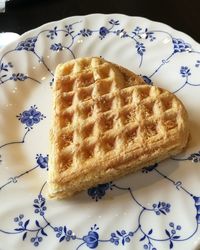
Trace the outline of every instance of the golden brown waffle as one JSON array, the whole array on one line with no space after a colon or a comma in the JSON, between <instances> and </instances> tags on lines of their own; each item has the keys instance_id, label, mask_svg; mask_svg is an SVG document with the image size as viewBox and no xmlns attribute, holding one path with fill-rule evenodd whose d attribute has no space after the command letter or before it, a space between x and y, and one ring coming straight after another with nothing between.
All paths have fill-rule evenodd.
<instances>
[{"instance_id":1,"label":"golden brown waffle","mask_svg":"<svg viewBox=\"0 0 200 250\"><path fill-rule=\"evenodd\" d=\"M146 85L141 78L128 70L99 58L94 57L92 58L79 58L58 66L56 70L53 92L54 101L53 122L51 133L51 144L49 178L48 180L49 188L49 196L53 198L58 198L69 197L75 193L101 183L110 181L135 171L145 166L162 160L181 151L185 147L188 140L188 123L187 114L184 107L177 97L165 90L157 87Z\"/></svg>"}]
</instances>

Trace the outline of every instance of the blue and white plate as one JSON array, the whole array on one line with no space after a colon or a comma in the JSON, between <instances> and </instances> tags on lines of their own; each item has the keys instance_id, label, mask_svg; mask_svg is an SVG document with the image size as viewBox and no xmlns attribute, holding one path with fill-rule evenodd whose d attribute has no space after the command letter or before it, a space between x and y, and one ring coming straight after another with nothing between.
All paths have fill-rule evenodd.
<instances>
[{"instance_id":1,"label":"blue and white plate","mask_svg":"<svg viewBox=\"0 0 200 250\"><path fill-rule=\"evenodd\" d=\"M0 202L0 250L24 250L41 249L56 250L67 249L71 250L108 249L131 250L135 249L162 250L170 249L183 250L197 250L200 242L200 151L200 120L199 116L200 102L200 45L187 35L175 30L164 24L155 22L139 17L130 17L118 14L109 15L96 14L87 16L77 16L46 24L21 36L17 41L0 50ZM187 150L183 153L174 158L152 166L148 166L138 173L119 180L94 187L68 200L60 201L53 201L46 198L46 182L48 167L48 143L51 101L51 89L56 65L71 59L85 56L101 56L106 59L122 65L143 76L147 84L163 87L176 94L183 102L188 110L190 121L191 137Z\"/></svg>"}]
</instances>

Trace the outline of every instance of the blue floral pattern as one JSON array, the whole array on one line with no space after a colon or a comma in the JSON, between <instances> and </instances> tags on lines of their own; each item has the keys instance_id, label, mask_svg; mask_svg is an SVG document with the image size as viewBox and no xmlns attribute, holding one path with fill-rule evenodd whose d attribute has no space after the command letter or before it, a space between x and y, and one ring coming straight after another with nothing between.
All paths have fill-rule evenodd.
<instances>
[{"instance_id":1,"label":"blue floral pattern","mask_svg":"<svg viewBox=\"0 0 200 250\"><path fill-rule=\"evenodd\" d=\"M47 65L42 57L37 54L35 50L36 44L40 35L47 32L46 37L53 40L62 32L66 35L64 36L72 38L70 44L66 45L59 43L54 43L50 45L50 50L58 52L64 49L68 50L71 54L74 59L75 55L72 48L75 42L76 38L81 36L87 38L92 36L98 33L100 40L104 39L108 35L114 35L122 37L120 38L132 39L135 44L135 48L139 57L140 57L139 67L141 67L143 62L143 58L146 51L146 47L143 40L152 42L156 40L156 33L162 33L162 31L155 31L140 27L136 26L130 34L124 29L114 29L120 25L120 20L109 19L108 24L112 26L103 26L96 30L92 30L88 28L81 29L76 33L74 26L81 22L80 21L65 25L64 29L59 29L56 25L51 29L42 31L37 35L33 37L28 38L18 44L15 50L20 51L25 50L33 53L38 59L46 68L53 77L53 74ZM173 37L168 33L169 36L173 45L173 52L167 58L162 60L162 62L156 70L150 75L144 78L148 84L152 82L151 78L177 53L194 52L191 45L183 40L179 38ZM39 81L34 79L30 76L27 76L23 73L16 73L7 79L3 79L7 76L5 74L0 76L0 83L6 82L10 80L15 80L24 81L29 78L39 83ZM5 64L2 62L0 66L0 71L8 71L8 67L13 67L12 63ZM198 67L200 60L197 60L195 66Z\"/></svg>"},{"instance_id":2,"label":"blue floral pattern","mask_svg":"<svg viewBox=\"0 0 200 250\"><path fill-rule=\"evenodd\" d=\"M195 67L199 67L200 65L200 60L197 60L195 64Z\"/></svg>"},{"instance_id":3,"label":"blue floral pattern","mask_svg":"<svg viewBox=\"0 0 200 250\"><path fill-rule=\"evenodd\" d=\"M191 45L187 43L186 43L181 39L173 38L172 40L174 48L174 53L178 53L183 52L191 51Z\"/></svg>"},{"instance_id":4,"label":"blue floral pattern","mask_svg":"<svg viewBox=\"0 0 200 250\"><path fill-rule=\"evenodd\" d=\"M197 153L192 153L188 158L188 160L190 160L195 163L199 163L200 161L200 151Z\"/></svg>"},{"instance_id":5,"label":"blue floral pattern","mask_svg":"<svg viewBox=\"0 0 200 250\"><path fill-rule=\"evenodd\" d=\"M47 207L45 205L45 198L40 194L39 194L37 199L34 200L34 202L33 207L35 208L34 212L37 213L38 213L42 216L43 216L45 211L46 211Z\"/></svg>"},{"instance_id":6,"label":"blue floral pattern","mask_svg":"<svg viewBox=\"0 0 200 250\"><path fill-rule=\"evenodd\" d=\"M88 248L93 249L97 247L98 246L99 238L99 234L97 232L99 229L95 223L94 227L91 227L91 232L90 230L86 236L83 236L83 237L84 244L85 242Z\"/></svg>"},{"instance_id":7,"label":"blue floral pattern","mask_svg":"<svg viewBox=\"0 0 200 250\"><path fill-rule=\"evenodd\" d=\"M48 155L44 156L41 154L37 154L36 157L37 164L40 166L38 167L48 170Z\"/></svg>"},{"instance_id":8,"label":"blue floral pattern","mask_svg":"<svg viewBox=\"0 0 200 250\"><path fill-rule=\"evenodd\" d=\"M88 29L83 29L82 31L81 29L79 34L83 36L83 37L87 37L92 35L92 30Z\"/></svg>"},{"instance_id":9,"label":"blue floral pattern","mask_svg":"<svg viewBox=\"0 0 200 250\"><path fill-rule=\"evenodd\" d=\"M23 243L27 242L37 248L43 249L43 242L48 241L48 237L54 237L57 244L63 244L70 250L72 241L75 250L86 249L103 249L111 247L123 249L134 246L135 242L144 249L153 250L157 250L165 243L165 249L179 249L179 242L183 242L191 239L198 232L200 221L200 199L198 191L194 194L184 186L184 181L176 180L172 179L161 171L158 164L154 164L143 168L142 173L146 176L154 175L159 177L168 182L176 192L185 194L192 203L195 213L193 217L194 221L194 228L188 231L187 237L184 237L185 225L179 222L171 215L175 205L165 197L148 204L143 204L140 200L133 188L124 184L120 185L115 182L101 184L87 190L86 197L89 202L98 201L98 205L112 195L120 191L127 195L138 210L138 214L135 213L136 223L129 228L125 228L126 225L118 226L105 235L103 232L104 228L99 222L88 228L84 228L84 232L80 235L68 224L56 223L50 220L47 215L50 205L46 200L44 193L46 181L42 186L38 194L35 195L30 206L34 215L31 219L24 210L18 213L11 218L13 225L9 230L5 230L0 222L0 234L11 235L17 237L21 237ZM75 47L76 42L82 39L90 39L94 36L100 43L110 37L114 37L122 41L129 39L132 45L131 49L135 51L138 68L142 68L145 61L145 57L149 50L149 44L155 44L158 39L158 35L165 34L171 45L171 51L166 57L161 59L160 62L151 74L141 75L147 84L153 85L155 75L178 55L182 55L186 53L198 55L200 52L194 50L191 44L179 37L174 37L165 30L152 30L146 27L135 26L131 27L131 31L124 28L120 19L108 18L107 22L95 28L87 27L79 28L80 19L72 23L67 23L62 27L55 25L21 41L11 50L2 55L0 59L0 85L12 83L21 85L32 81L40 85L41 81L22 71L17 72L15 62L6 61L6 56L13 52L20 53L27 53L35 58L45 69L51 79L50 86L53 82L54 74L46 62L46 58L42 56L38 53L37 46L40 37L47 39L50 53L62 53L69 52L72 58L76 58ZM10 177L2 182L0 188L0 192L6 192L9 187L18 186L25 176L38 171L43 174L47 173L48 169L48 155L40 153L34 154L34 165ZM32 129L39 126L41 121L47 117L34 105L20 113L17 117L21 125L25 130L23 138L17 141L13 141L0 145L0 149L9 145L26 142L26 138ZM196 56L193 66L182 61L177 70L177 77L180 77L181 86L173 92L178 92L187 86L191 87L200 86L200 83L193 82L192 78L195 70L198 71L200 66L200 61ZM158 236L153 225L144 226L144 219L147 214L151 214L155 219L164 218L167 222L162 229L163 237ZM198 167L200 162L200 151L190 153L187 157L181 158L172 158L171 161L184 161L193 162L195 167ZM65 39L59 40L59 35L63 35Z\"/></svg>"},{"instance_id":10,"label":"blue floral pattern","mask_svg":"<svg viewBox=\"0 0 200 250\"><path fill-rule=\"evenodd\" d=\"M16 48L16 50L20 51L23 50L34 52L35 50L35 45L37 41L37 37L30 37L32 38L28 38L24 41L20 42Z\"/></svg>"},{"instance_id":11,"label":"blue floral pattern","mask_svg":"<svg viewBox=\"0 0 200 250\"><path fill-rule=\"evenodd\" d=\"M11 80L16 81L14 82L19 81L24 81L28 79L30 79L35 82L40 84L41 83L37 80L24 74L25 73L14 73L10 74L10 77L9 75L9 71L14 67L12 63L10 62L6 63L8 64L1 63L0 66L0 73L4 72L2 73L4 74L0 75L0 84L6 83L7 82Z\"/></svg>"},{"instance_id":12,"label":"blue floral pattern","mask_svg":"<svg viewBox=\"0 0 200 250\"><path fill-rule=\"evenodd\" d=\"M37 111L37 106L35 105L33 106L31 106L29 110L26 110L21 113L18 115L17 116L18 120L23 124L25 124L27 128L33 128L33 125L38 123L45 118L47 117L45 116L39 111Z\"/></svg>"},{"instance_id":13,"label":"blue floral pattern","mask_svg":"<svg viewBox=\"0 0 200 250\"><path fill-rule=\"evenodd\" d=\"M190 154L188 157L184 158L172 158L173 160L180 161L187 161L188 160L193 162L194 163L200 163L200 151L198 151L198 152Z\"/></svg>"},{"instance_id":14,"label":"blue floral pattern","mask_svg":"<svg viewBox=\"0 0 200 250\"><path fill-rule=\"evenodd\" d=\"M130 242L131 241L131 237L135 236L134 235L134 233L132 232L127 233L125 230L120 230L122 231L117 230L116 233L111 233L111 235L110 242L115 244L116 246L120 244L120 241L122 245L126 245L125 244Z\"/></svg>"},{"instance_id":15,"label":"blue floral pattern","mask_svg":"<svg viewBox=\"0 0 200 250\"><path fill-rule=\"evenodd\" d=\"M100 184L95 187L88 189L88 195L92 197L92 199L95 199L97 201L103 197L106 193L106 192L108 189L112 190L112 182L110 183Z\"/></svg>"},{"instance_id":16,"label":"blue floral pattern","mask_svg":"<svg viewBox=\"0 0 200 250\"><path fill-rule=\"evenodd\" d=\"M46 37L52 39L53 40L55 36L59 35L58 34L57 30L57 26L56 26L51 30L49 30L48 35L47 33Z\"/></svg>"},{"instance_id":17,"label":"blue floral pattern","mask_svg":"<svg viewBox=\"0 0 200 250\"><path fill-rule=\"evenodd\" d=\"M147 167L144 167L142 170L143 173L147 173L152 171L158 166L157 162L156 164L151 165Z\"/></svg>"},{"instance_id":18,"label":"blue floral pattern","mask_svg":"<svg viewBox=\"0 0 200 250\"><path fill-rule=\"evenodd\" d=\"M168 203L162 202L157 203L159 204L153 204L152 206L156 214L156 215L160 215L161 213L165 215L170 212L170 207L172 206Z\"/></svg>"},{"instance_id":19,"label":"blue floral pattern","mask_svg":"<svg viewBox=\"0 0 200 250\"><path fill-rule=\"evenodd\" d=\"M54 230L56 234L56 236L59 240L59 242L61 242L65 240L66 241L75 240L76 238L76 236L71 232L73 231L69 229L68 230L66 226L62 227L62 226L58 227L54 227Z\"/></svg>"},{"instance_id":20,"label":"blue floral pattern","mask_svg":"<svg viewBox=\"0 0 200 250\"><path fill-rule=\"evenodd\" d=\"M34 166L34 167L30 169L25 171L18 175L13 177L10 177L4 184L0 186L0 191L5 188L7 188L5 187L11 184L14 183L14 184L18 182L18 179L22 178L23 176L28 174L33 171L39 167L42 169L46 169L48 172L48 155L37 154L35 158L36 160L36 166ZM36 203L38 203L37 201ZM40 197L41 199L41 196Z\"/></svg>"},{"instance_id":21,"label":"blue floral pattern","mask_svg":"<svg viewBox=\"0 0 200 250\"><path fill-rule=\"evenodd\" d=\"M64 48L63 47L61 43L54 43L56 44L52 44L50 48L51 50L56 51L60 51Z\"/></svg>"}]
</instances>

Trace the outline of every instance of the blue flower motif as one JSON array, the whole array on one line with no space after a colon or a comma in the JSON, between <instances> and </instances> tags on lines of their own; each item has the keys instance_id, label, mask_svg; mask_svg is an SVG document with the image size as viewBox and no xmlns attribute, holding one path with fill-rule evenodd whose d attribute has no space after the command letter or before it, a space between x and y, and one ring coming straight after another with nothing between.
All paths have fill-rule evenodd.
<instances>
[{"instance_id":1,"label":"blue flower motif","mask_svg":"<svg viewBox=\"0 0 200 250\"><path fill-rule=\"evenodd\" d=\"M187 77L191 75L190 69L186 66L181 66L180 73L182 77Z\"/></svg>"},{"instance_id":2,"label":"blue flower motif","mask_svg":"<svg viewBox=\"0 0 200 250\"><path fill-rule=\"evenodd\" d=\"M157 38L154 36L154 32L150 31L149 32L147 28L145 28L145 29L142 33L142 28L138 26L137 26L132 33L133 33L133 35L138 37L139 39L146 38L144 39L149 39L151 42L155 40Z\"/></svg>"},{"instance_id":3,"label":"blue flower motif","mask_svg":"<svg viewBox=\"0 0 200 250\"><path fill-rule=\"evenodd\" d=\"M116 245L116 246L120 244L119 243L120 237L115 234L117 233L111 233L111 235L110 242Z\"/></svg>"},{"instance_id":4,"label":"blue flower motif","mask_svg":"<svg viewBox=\"0 0 200 250\"><path fill-rule=\"evenodd\" d=\"M37 163L40 167L41 168L48 170L48 155L46 156L42 156L42 154L37 154L36 157Z\"/></svg>"},{"instance_id":5,"label":"blue flower motif","mask_svg":"<svg viewBox=\"0 0 200 250\"><path fill-rule=\"evenodd\" d=\"M105 27L101 27L99 30L100 38L103 39L109 32L109 30Z\"/></svg>"},{"instance_id":6,"label":"blue flower motif","mask_svg":"<svg viewBox=\"0 0 200 250\"><path fill-rule=\"evenodd\" d=\"M182 39L178 39L174 38L172 40L174 48L174 53L178 53L182 52L191 51L191 45L187 43L185 43Z\"/></svg>"},{"instance_id":7,"label":"blue flower motif","mask_svg":"<svg viewBox=\"0 0 200 250\"><path fill-rule=\"evenodd\" d=\"M61 43L55 43L51 45L50 49L54 51L59 51L63 50L63 47Z\"/></svg>"},{"instance_id":8,"label":"blue flower motif","mask_svg":"<svg viewBox=\"0 0 200 250\"><path fill-rule=\"evenodd\" d=\"M47 209L47 207L45 205L46 202L44 197L40 194L39 194L37 199L34 200L34 202L33 207L35 208L34 212L37 214L41 214L39 215L44 216L44 214Z\"/></svg>"},{"instance_id":9,"label":"blue flower motif","mask_svg":"<svg viewBox=\"0 0 200 250\"><path fill-rule=\"evenodd\" d=\"M7 65L11 68L13 67L13 64L10 62L9 61Z\"/></svg>"},{"instance_id":10,"label":"blue flower motif","mask_svg":"<svg viewBox=\"0 0 200 250\"><path fill-rule=\"evenodd\" d=\"M196 218L198 224L200 224L200 197L194 196L193 198L195 203L195 207L197 211Z\"/></svg>"},{"instance_id":11,"label":"blue flower motif","mask_svg":"<svg viewBox=\"0 0 200 250\"><path fill-rule=\"evenodd\" d=\"M169 225L172 229L171 230L171 234L174 235L175 235L177 230L180 231L181 230L181 226L180 225L174 226L176 225L172 222L170 222Z\"/></svg>"},{"instance_id":12,"label":"blue flower motif","mask_svg":"<svg viewBox=\"0 0 200 250\"><path fill-rule=\"evenodd\" d=\"M143 79L147 84L152 85L153 85L153 84L152 80L148 77L146 76L142 76Z\"/></svg>"},{"instance_id":13,"label":"blue flower motif","mask_svg":"<svg viewBox=\"0 0 200 250\"><path fill-rule=\"evenodd\" d=\"M66 25L65 28L66 32L65 36L71 35L71 37L73 33L74 33L72 25L70 24L71 25Z\"/></svg>"},{"instance_id":14,"label":"blue flower motif","mask_svg":"<svg viewBox=\"0 0 200 250\"><path fill-rule=\"evenodd\" d=\"M125 230L120 230L122 231L117 230L115 234L115 232L113 233L111 233L111 235L110 242L116 245L116 246L119 245L121 239L121 241L122 245L125 245L125 243L129 243L131 239L132 236L133 238L134 233L132 232L127 233Z\"/></svg>"},{"instance_id":15,"label":"blue flower motif","mask_svg":"<svg viewBox=\"0 0 200 250\"><path fill-rule=\"evenodd\" d=\"M38 247L41 242L42 242L43 238L40 236L35 236L37 237L33 237L30 239L31 243L34 243L32 244L36 247Z\"/></svg>"},{"instance_id":16,"label":"blue flower motif","mask_svg":"<svg viewBox=\"0 0 200 250\"><path fill-rule=\"evenodd\" d=\"M97 201L103 197L108 189L111 188L111 183L106 183L104 184L100 184L95 187L88 189L88 195L92 197L92 199L95 199Z\"/></svg>"},{"instance_id":17,"label":"blue flower motif","mask_svg":"<svg viewBox=\"0 0 200 250\"><path fill-rule=\"evenodd\" d=\"M148 240L146 241L148 242L143 245L143 249L153 250L157 250L153 245L151 241L150 242L149 234L150 236L153 232L153 229L150 229L148 233L148 234L143 233L143 235L140 239L140 241Z\"/></svg>"},{"instance_id":18,"label":"blue flower motif","mask_svg":"<svg viewBox=\"0 0 200 250\"><path fill-rule=\"evenodd\" d=\"M68 230L66 226L62 227L62 226L58 227L54 227L54 232L56 232L56 237L59 238L59 242L61 242L65 240L68 241L72 240L70 239L75 240L76 238L76 236L71 232L73 231L69 229Z\"/></svg>"},{"instance_id":19,"label":"blue flower motif","mask_svg":"<svg viewBox=\"0 0 200 250\"><path fill-rule=\"evenodd\" d=\"M157 250L157 248L151 246L153 245L149 244L148 245L146 244L144 245L143 246L144 249L153 250Z\"/></svg>"},{"instance_id":20,"label":"blue flower motif","mask_svg":"<svg viewBox=\"0 0 200 250\"><path fill-rule=\"evenodd\" d=\"M158 250L154 247L152 248L151 244L147 244L149 245L146 244L144 246L143 244L143 249L148 250L146 249L151 250Z\"/></svg>"},{"instance_id":21,"label":"blue flower motif","mask_svg":"<svg viewBox=\"0 0 200 250\"><path fill-rule=\"evenodd\" d=\"M28 38L24 41L21 42L17 45L16 50L21 51L19 50L24 50L34 52L36 41L37 43L37 37L31 37L33 38Z\"/></svg>"},{"instance_id":22,"label":"blue flower motif","mask_svg":"<svg viewBox=\"0 0 200 250\"><path fill-rule=\"evenodd\" d=\"M135 48L136 46L137 52L140 56L144 56L143 55L146 50L146 49L143 43L141 43L137 42Z\"/></svg>"},{"instance_id":23,"label":"blue flower motif","mask_svg":"<svg viewBox=\"0 0 200 250\"><path fill-rule=\"evenodd\" d=\"M137 35L141 30L142 32L142 28L138 26L136 26L136 27L132 33L135 35Z\"/></svg>"},{"instance_id":24,"label":"blue flower motif","mask_svg":"<svg viewBox=\"0 0 200 250\"><path fill-rule=\"evenodd\" d=\"M98 245L99 236L97 232L95 231L90 231L87 233L89 234L83 237L83 241L86 243L87 247L91 248L92 249L96 248Z\"/></svg>"},{"instance_id":25,"label":"blue flower motif","mask_svg":"<svg viewBox=\"0 0 200 250\"><path fill-rule=\"evenodd\" d=\"M82 31L81 29L79 34L83 36L83 37L87 37L92 35L92 30L88 29L83 29Z\"/></svg>"},{"instance_id":26,"label":"blue flower motif","mask_svg":"<svg viewBox=\"0 0 200 250\"><path fill-rule=\"evenodd\" d=\"M14 72L10 78L10 80L19 81L17 80L21 81L25 81L28 77L22 73L17 73L16 75Z\"/></svg>"},{"instance_id":27,"label":"blue flower motif","mask_svg":"<svg viewBox=\"0 0 200 250\"><path fill-rule=\"evenodd\" d=\"M56 26L51 30L49 30L49 34L48 32L47 37L53 40L55 35L56 37L57 35L57 26Z\"/></svg>"},{"instance_id":28,"label":"blue flower motif","mask_svg":"<svg viewBox=\"0 0 200 250\"><path fill-rule=\"evenodd\" d=\"M162 202L157 203L159 204L154 204L152 205L153 209L156 214L156 215L160 215L161 213L165 215L170 212L170 207L172 206L168 203Z\"/></svg>"},{"instance_id":29,"label":"blue flower motif","mask_svg":"<svg viewBox=\"0 0 200 250\"><path fill-rule=\"evenodd\" d=\"M6 63L8 64L1 63L0 67L0 71L8 71L8 68L12 68L13 66L11 62Z\"/></svg>"},{"instance_id":30,"label":"blue flower motif","mask_svg":"<svg viewBox=\"0 0 200 250\"><path fill-rule=\"evenodd\" d=\"M127 32L123 29L119 30L114 31L114 32L116 35L121 37L122 38L128 37L128 36Z\"/></svg>"},{"instance_id":31,"label":"blue flower motif","mask_svg":"<svg viewBox=\"0 0 200 250\"><path fill-rule=\"evenodd\" d=\"M119 20L117 20L111 19L109 22L110 24L115 25L119 25L119 23L120 25Z\"/></svg>"},{"instance_id":32,"label":"blue flower motif","mask_svg":"<svg viewBox=\"0 0 200 250\"><path fill-rule=\"evenodd\" d=\"M25 240L25 239L27 235L27 227L30 221L29 219L24 221L24 216L25 215L21 214L19 216L14 218L14 222L17 223L18 227L14 229L16 232L23 233L22 239Z\"/></svg>"},{"instance_id":33,"label":"blue flower motif","mask_svg":"<svg viewBox=\"0 0 200 250\"><path fill-rule=\"evenodd\" d=\"M43 230L47 227L45 226L46 227L41 226L38 220L35 220L35 224L37 228L32 232L36 232L36 233L35 237L31 237L30 242L34 244L33 245L37 247L42 242L43 238L43 236L48 236L46 232ZM23 239L24 241L27 235L27 232L31 232L33 230L26 230L26 231L23 236ZM29 220L28 221L29 223Z\"/></svg>"},{"instance_id":34,"label":"blue flower motif","mask_svg":"<svg viewBox=\"0 0 200 250\"><path fill-rule=\"evenodd\" d=\"M147 167L144 167L142 170L143 173L147 173L152 171L158 166L157 162L156 164L151 165Z\"/></svg>"},{"instance_id":35,"label":"blue flower motif","mask_svg":"<svg viewBox=\"0 0 200 250\"><path fill-rule=\"evenodd\" d=\"M84 242L85 244L86 242L87 247L91 248L92 249L96 248L98 245L99 238L99 234L97 232L99 229L96 224L94 226L89 229L91 229L88 233L87 235L83 236L83 238L82 238Z\"/></svg>"},{"instance_id":36,"label":"blue flower motif","mask_svg":"<svg viewBox=\"0 0 200 250\"><path fill-rule=\"evenodd\" d=\"M181 230L181 226L180 225L174 226L176 225L172 222L170 222L169 225L171 228L169 230L165 229L165 233L167 236L168 238L169 236L169 248L172 249L173 247L173 240L177 240L181 237L178 235L177 236L177 231L180 231Z\"/></svg>"},{"instance_id":37,"label":"blue flower motif","mask_svg":"<svg viewBox=\"0 0 200 250\"><path fill-rule=\"evenodd\" d=\"M17 222L20 227L23 223L22 220L24 217L23 213L22 215L21 213L19 216L14 218L14 222Z\"/></svg>"},{"instance_id":38,"label":"blue flower motif","mask_svg":"<svg viewBox=\"0 0 200 250\"><path fill-rule=\"evenodd\" d=\"M199 163L200 161L200 151L196 153L192 153L188 158L188 160L190 160L195 163Z\"/></svg>"},{"instance_id":39,"label":"blue flower motif","mask_svg":"<svg viewBox=\"0 0 200 250\"><path fill-rule=\"evenodd\" d=\"M26 124L27 128L32 128L33 125L38 123L42 120L44 119L42 118L47 118L42 114L40 113L42 112L37 111L37 107L34 105L33 107L32 105L30 109L25 111L21 113L17 116L19 118L17 119L21 121L21 123Z\"/></svg>"},{"instance_id":40,"label":"blue flower motif","mask_svg":"<svg viewBox=\"0 0 200 250\"><path fill-rule=\"evenodd\" d=\"M145 30L146 35L145 39L149 39L151 43L152 42L157 38L154 36L154 32L152 32L148 31L147 27Z\"/></svg>"},{"instance_id":41,"label":"blue flower motif","mask_svg":"<svg viewBox=\"0 0 200 250\"><path fill-rule=\"evenodd\" d=\"M199 67L200 65L200 60L197 60L195 66L195 67Z\"/></svg>"}]
</instances>

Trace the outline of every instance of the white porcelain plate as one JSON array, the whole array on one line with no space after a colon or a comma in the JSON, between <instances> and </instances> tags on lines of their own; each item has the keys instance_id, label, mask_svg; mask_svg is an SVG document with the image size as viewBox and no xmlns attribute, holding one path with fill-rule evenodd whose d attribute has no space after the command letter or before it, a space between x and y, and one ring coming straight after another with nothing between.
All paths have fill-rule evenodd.
<instances>
[{"instance_id":1,"label":"white porcelain plate","mask_svg":"<svg viewBox=\"0 0 200 250\"><path fill-rule=\"evenodd\" d=\"M166 25L138 17L130 17L118 14L109 15L96 14L92 15L72 17L59 21L46 24L23 35L16 41L0 51L0 153L1 157L0 170L0 250L59 249L81 250L92 249L106 250L121 249L131 250L136 249L163 250L170 249L195 250L199 247L200 201L200 121L199 115L200 103L200 45L188 36L171 28ZM188 110L190 121L191 137L187 150L177 157L152 166L148 166L138 173L111 183L102 184L83 192L69 200L59 201L53 201L46 198L46 182L48 167L48 142L51 102L51 87L56 65L71 59L84 56L101 56L106 59L122 65L143 76L147 84L154 84L167 89L176 94L183 102Z\"/></svg>"}]
</instances>

